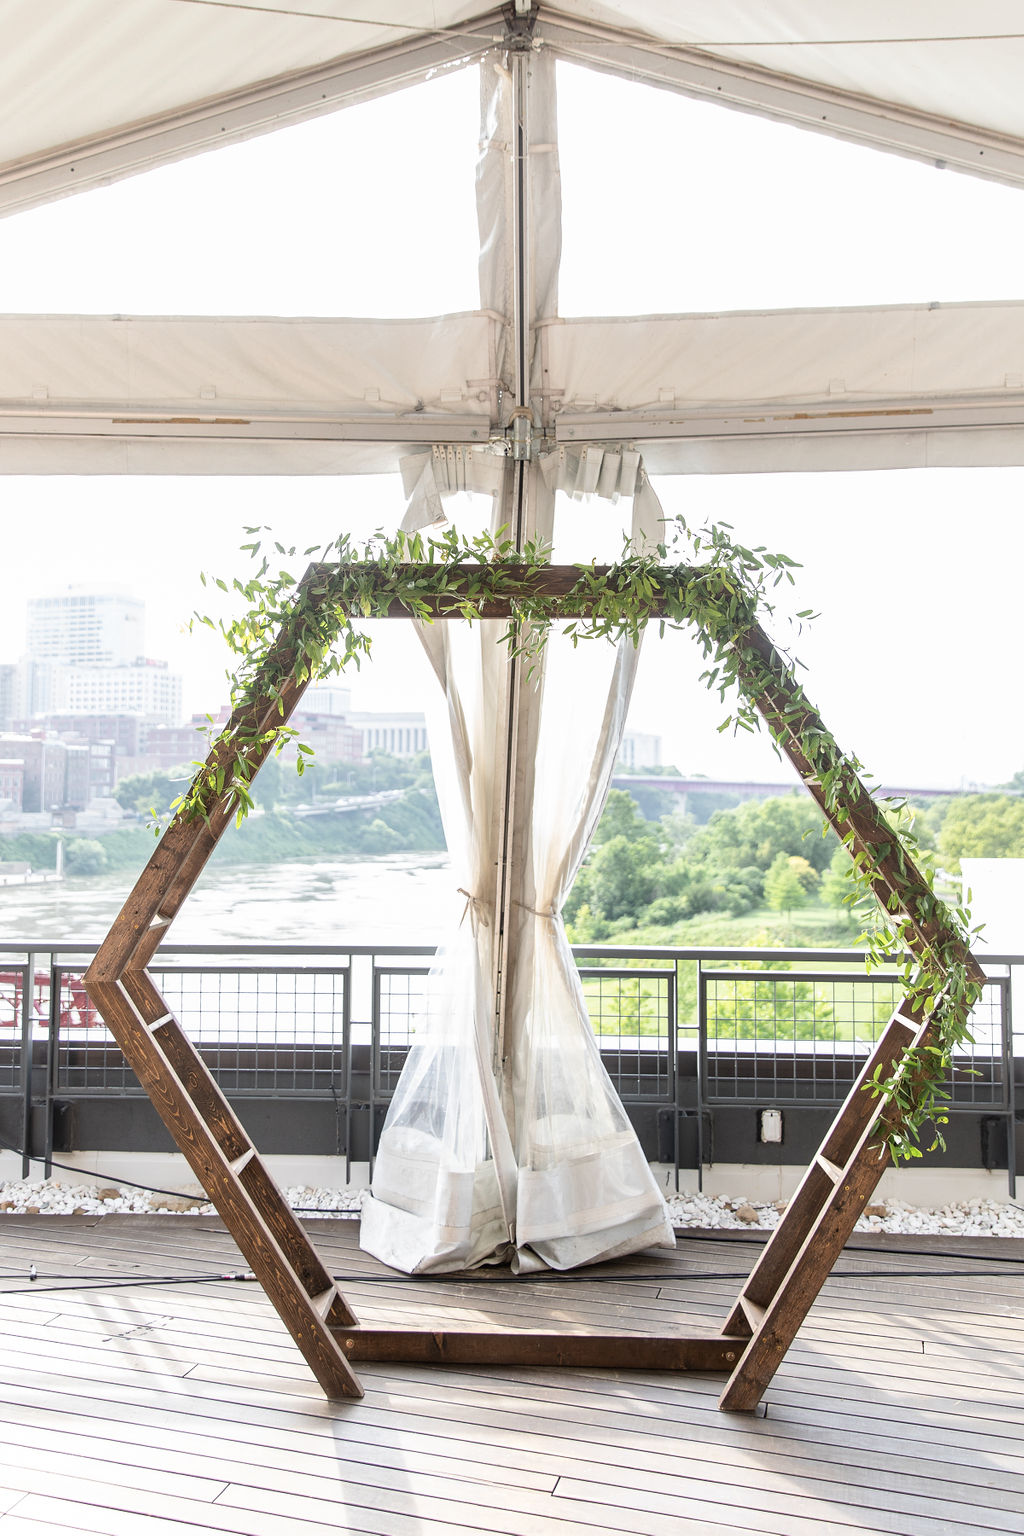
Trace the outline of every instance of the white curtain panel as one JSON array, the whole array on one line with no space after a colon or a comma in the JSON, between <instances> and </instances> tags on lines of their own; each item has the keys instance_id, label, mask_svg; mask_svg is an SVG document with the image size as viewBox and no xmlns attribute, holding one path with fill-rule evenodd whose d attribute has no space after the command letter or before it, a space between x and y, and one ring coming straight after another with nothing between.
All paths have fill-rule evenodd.
<instances>
[{"instance_id":1,"label":"white curtain panel","mask_svg":"<svg viewBox=\"0 0 1024 1536\"><path fill-rule=\"evenodd\" d=\"M506 1022L504 1100L518 1167L516 1222L517 1266L566 1269L673 1240L662 1195L602 1062L560 913L603 809L618 752L639 655L629 642L584 641L575 651L566 637L551 635L544 655L542 688L533 695L529 735L534 741L530 803L515 808L523 829L510 927L512 994Z\"/></svg>"},{"instance_id":2,"label":"white curtain panel","mask_svg":"<svg viewBox=\"0 0 1024 1536\"><path fill-rule=\"evenodd\" d=\"M417 626L442 690L442 710L430 719L432 760L455 883L465 897L462 922L437 955L428 980L426 1008L413 1021L412 1045L385 1122L375 1164L371 1198L363 1205L361 1246L391 1266L409 1272L458 1270L507 1256L515 1217L516 1166L498 1093L494 1059L494 927L497 814L495 799L507 671L500 635L505 625L493 621L473 627L450 623Z\"/></svg>"},{"instance_id":3,"label":"white curtain panel","mask_svg":"<svg viewBox=\"0 0 1024 1536\"><path fill-rule=\"evenodd\" d=\"M382 1132L370 1197L364 1205L360 1244L380 1259L406 1272L451 1271L509 1259L515 1268L568 1268L674 1241L663 1198L602 1062L560 913L605 804L625 722L639 652L627 642L585 641L577 648L555 633L517 699L518 756L513 803L512 905L509 911L504 1039L498 1042L495 984L496 870L504 809L510 672L501 623L418 625L440 687L440 717L430 721L433 765L455 879L466 900L461 925L438 955L429 979L426 1005L414 1022L413 1042ZM660 507L635 457L597 452L583 488L575 456L544 466L547 485L590 499L604 476L608 503L624 495L638 543L660 540ZM451 475L448 455L438 451L406 469L410 525L424 526L432 510L475 479Z\"/></svg>"}]
</instances>

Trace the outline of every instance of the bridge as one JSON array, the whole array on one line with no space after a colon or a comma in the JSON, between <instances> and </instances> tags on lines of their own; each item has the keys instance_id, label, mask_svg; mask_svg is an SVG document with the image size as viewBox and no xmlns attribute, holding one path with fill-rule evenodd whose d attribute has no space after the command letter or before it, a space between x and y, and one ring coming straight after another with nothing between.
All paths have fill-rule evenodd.
<instances>
[{"instance_id":1,"label":"bridge","mask_svg":"<svg viewBox=\"0 0 1024 1536\"><path fill-rule=\"evenodd\" d=\"M368 812L400 799L406 792L403 788L369 793L359 794L341 797L334 801L325 801L310 805L301 805L294 807L292 814L299 818L318 816L333 816L358 812Z\"/></svg>"},{"instance_id":2,"label":"bridge","mask_svg":"<svg viewBox=\"0 0 1024 1536\"><path fill-rule=\"evenodd\" d=\"M799 781L781 782L722 780L697 776L625 774L619 773L612 778L613 787L629 791L635 789L667 791L682 796L684 805L686 796L692 794L713 793L733 796L741 800L762 799L788 795L801 788ZM878 796L900 799L925 799L940 798L980 791L980 786L950 788L911 788L903 786L883 786L876 792Z\"/></svg>"}]
</instances>

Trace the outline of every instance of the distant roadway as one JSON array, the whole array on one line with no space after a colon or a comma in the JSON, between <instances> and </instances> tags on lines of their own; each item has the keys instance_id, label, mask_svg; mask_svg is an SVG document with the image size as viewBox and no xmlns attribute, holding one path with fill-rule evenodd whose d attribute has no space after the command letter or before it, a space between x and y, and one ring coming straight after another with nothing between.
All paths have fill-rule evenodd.
<instances>
[{"instance_id":1,"label":"distant roadway","mask_svg":"<svg viewBox=\"0 0 1024 1536\"><path fill-rule=\"evenodd\" d=\"M708 792L733 795L743 799L767 798L787 795L799 787L798 782L732 781L698 777L669 776L619 773L612 778L613 787L625 790L636 788L665 790L682 795ZM947 797L967 793L981 792L981 786L971 786L950 788L910 788L902 786L883 786L872 792L879 796L911 799Z\"/></svg>"}]
</instances>

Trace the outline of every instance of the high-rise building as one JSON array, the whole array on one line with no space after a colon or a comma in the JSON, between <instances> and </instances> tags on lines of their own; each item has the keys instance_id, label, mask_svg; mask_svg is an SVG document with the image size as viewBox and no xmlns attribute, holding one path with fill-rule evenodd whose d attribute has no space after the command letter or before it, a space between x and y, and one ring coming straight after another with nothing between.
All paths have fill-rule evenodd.
<instances>
[{"instance_id":1,"label":"high-rise building","mask_svg":"<svg viewBox=\"0 0 1024 1536\"><path fill-rule=\"evenodd\" d=\"M620 767L628 769L648 769L660 766L662 755L662 740L659 735L627 729L624 734L618 759Z\"/></svg>"},{"instance_id":2,"label":"high-rise building","mask_svg":"<svg viewBox=\"0 0 1024 1536\"><path fill-rule=\"evenodd\" d=\"M181 713L181 677L169 671L166 662L144 657L144 601L119 588L100 590L74 585L58 595L33 598L28 601L27 651L20 667L20 717L32 719L59 714L84 715L135 715L146 723L178 725Z\"/></svg>"},{"instance_id":3,"label":"high-rise building","mask_svg":"<svg viewBox=\"0 0 1024 1536\"><path fill-rule=\"evenodd\" d=\"M35 813L63 809L67 802L67 768L68 750L65 744L54 739L7 734L0 736L0 755L6 763L20 762L22 766L22 810Z\"/></svg>"},{"instance_id":4,"label":"high-rise building","mask_svg":"<svg viewBox=\"0 0 1024 1536\"><path fill-rule=\"evenodd\" d=\"M71 714L135 714L150 722L177 725L181 714L182 684L180 676L169 671L165 662L140 657L129 664L99 665L82 663L58 668L55 690L54 709Z\"/></svg>"},{"instance_id":5,"label":"high-rise building","mask_svg":"<svg viewBox=\"0 0 1024 1536\"><path fill-rule=\"evenodd\" d=\"M32 660L63 665L123 666L132 664L145 653L144 634L145 607L142 600L119 588L97 591L84 586L71 586L58 595L33 598L28 600L27 651Z\"/></svg>"},{"instance_id":6,"label":"high-rise building","mask_svg":"<svg viewBox=\"0 0 1024 1536\"><path fill-rule=\"evenodd\" d=\"M397 757L409 757L428 750L429 744L425 717L422 713L405 711L375 712L350 712L348 716L349 724L362 732L363 754L368 755L374 751L381 751Z\"/></svg>"}]
</instances>

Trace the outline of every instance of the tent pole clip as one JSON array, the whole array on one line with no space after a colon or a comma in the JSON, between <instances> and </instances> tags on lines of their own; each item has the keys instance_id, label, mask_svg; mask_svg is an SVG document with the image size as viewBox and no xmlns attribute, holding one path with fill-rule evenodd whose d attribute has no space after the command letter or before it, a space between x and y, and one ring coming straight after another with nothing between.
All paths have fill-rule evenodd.
<instances>
[{"instance_id":1,"label":"tent pole clip","mask_svg":"<svg viewBox=\"0 0 1024 1536\"><path fill-rule=\"evenodd\" d=\"M531 50L533 43L533 34L537 19L538 7L537 0L515 0L502 8L507 31L506 40L510 49L524 51Z\"/></svg>"},{"instance_id":2,"label":"tent pole clip","mask_svg":"<svg viewBox=\"0 0 1024 1536\"><path fill-rule=\"evenodd\" d=\"M510 443L510 454L514 461L529 461L533 456L533 412L527 407L519 407L512 411L506 429L506 436Z\"/></svg>"}]
</instances>

